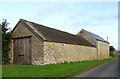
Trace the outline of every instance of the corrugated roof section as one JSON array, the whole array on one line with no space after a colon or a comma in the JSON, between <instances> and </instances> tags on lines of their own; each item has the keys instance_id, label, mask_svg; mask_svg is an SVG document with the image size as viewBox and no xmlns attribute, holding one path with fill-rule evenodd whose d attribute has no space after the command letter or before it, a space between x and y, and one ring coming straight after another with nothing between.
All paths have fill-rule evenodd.
<instances>
[{"instance_id":1,"label":"corrugated roof section","mask_svg":"<svg viewBox=\"0 0 120 79\"><path fill-rule=\"evenodd\" d=\"M87 32L96 39L100 41L101 41L105 42L110 43L99 36L95 34L88 31L85 32Z\"/></svg>"}]
</instances>

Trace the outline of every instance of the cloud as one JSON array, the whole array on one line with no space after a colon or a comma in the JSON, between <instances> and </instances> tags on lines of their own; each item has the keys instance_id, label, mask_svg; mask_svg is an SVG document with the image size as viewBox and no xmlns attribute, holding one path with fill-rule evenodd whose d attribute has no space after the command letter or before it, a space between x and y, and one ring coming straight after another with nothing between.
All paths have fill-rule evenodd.
<instances>
[{"instance_id":1,"label":"cloud","mask_svg":"<svg viewBox=\"0 0 120 79\"><path fill-rule=\"evenodd\" d=\"M93 16L92 19L98 21L106 21L111 18L105 15L96 15L98 16Z\"/></svg>"},{"instance_id":2,"label":"cloud","mask_svg":"<svg viewBox=\"0 0 120 79\"><path fill-rule=\"evenodd\" d=\"M41 7L40 5L39 8L36 12L37 16L39 16L42 20L48 18L50 16L62 13L62 11L63 13L66 8L67 8L64 4L54 5L56 4L51 5L53 4L49 5L51 4L44 6Z\"/></svg>"}]
</instances>

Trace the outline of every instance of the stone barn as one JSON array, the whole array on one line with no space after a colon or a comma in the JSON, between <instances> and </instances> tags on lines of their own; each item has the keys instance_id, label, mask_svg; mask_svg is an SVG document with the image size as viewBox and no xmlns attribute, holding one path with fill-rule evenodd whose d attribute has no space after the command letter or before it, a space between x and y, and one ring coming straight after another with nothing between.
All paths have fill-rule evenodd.
<instances>
[{"instance_id":1,"label":"stone barn","mask_svg":"<svg viewBox=\"0 0 120 79\"><path fill-rule=\"evenodd\" d=\"M65 32L52 28L50 28L46 26L29 21L28 21L21 19L20 20L12 31L11 36L11 41L9 45L10 49L11 49L9 55L11 59L10 62L14 64L28 64L39 65L54 64L64 62L73 62L80 61L95 60L100 59L109 58L109 51L108 46L109 48L109 43L106 41L97 40L97 39L92 36L89 32L83 30L77 34L75 35ZM85 34L83 33L86 32Z\"/></svg>"},{"instance_id":2,"label":"stone barn","mask_svg":"<svg viewBox=\"0 0 120 79\"><path fill-rule=\"evenodd\" d=\"M90 32L83 29L77 34L77 35L82 37L88 41L92 44L97 48L97 57L98 59L102 59L109 58L110 57L109 48L109 42L108 42L99 36L95 34Z\"/></svg>"}]
</instances>

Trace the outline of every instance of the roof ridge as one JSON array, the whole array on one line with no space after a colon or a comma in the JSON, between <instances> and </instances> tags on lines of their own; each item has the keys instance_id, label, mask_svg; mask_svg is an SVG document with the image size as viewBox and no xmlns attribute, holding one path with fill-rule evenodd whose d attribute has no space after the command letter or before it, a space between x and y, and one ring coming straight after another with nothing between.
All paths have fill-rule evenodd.
<instances>
[{"instance_id":1,"label":"roof ridge","mask_svg":"<svg viewBox=\"0 0 120 79\"><path fill-rule=\"evenodd\" d=\"M31 23L29 22L31 21L22 20L32 29L34 29L32 30L44 39L42 40L46 40L44 36L40 33L39 33L35 27L32 26L35 26Z\"/></svg>"},{"instance_id":2,"label":"roof ridge","mask_svg":"<svg viewBox=\"0 0 120 79\"><path fill-rule=\"evenodd\" d=\"M28 22L32 23L37 24L47 28L53 29L59 31L66 33L73 35L76 35L65 31L64 31L51 27L49 27L45 25L41 24L31 21ZM24 20L23 18L22 20ZM25 21L27 21L26 19Z\"/></svg>"},{"instance_id":3,"label":"roof ridge","mask_svg":"<svg viewBox=\"0 0 120 79\"><path fill-rule=\"evenodd\" d=\"M96 34L86 30L85 31L86 31L100 37L99 35ZM84 30L84 29L83 29Z\"/></svg>"},{"instance_id":4,"label":"roof ridge","mask_svg":"<svg viewBox=\"0 0 120 79\"><path fill-rule=\"evenodd\" d=\"M23 19L19 19L26 23L28 27L32 29L34 33L36 33L39 37L44 38L43 40L45 41L58 42L66 43L80 45L94 47L90 42L86 40L82 37L78 37L77 35L73 34L63 31L53 28L45 26L45 25L40 24L30 21L25 20ZM34 30L35 29L37 30ZM38 32L35 32L36 31Z\"/></svg>"},{"instance_id":5,"label":"roof ridge","mask_svg":"<svg viewBox=\"0 0 120 79\"><path fill-rule=\"evenodd\" d=\"M83 30L87 32L97 40L109 43L109 42L104 39L100 36L89 31L82 29ZM96 36L96 37L95 38L95 36ZM97 39L97 37L98 37L98 38Z\"/></svg>"}]
</instances>

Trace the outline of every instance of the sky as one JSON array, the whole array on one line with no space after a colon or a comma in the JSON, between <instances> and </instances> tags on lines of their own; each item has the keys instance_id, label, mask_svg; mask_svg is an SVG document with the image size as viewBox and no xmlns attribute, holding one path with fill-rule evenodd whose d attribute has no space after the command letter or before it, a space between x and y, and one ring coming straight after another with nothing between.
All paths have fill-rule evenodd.
<instances>
[{"instance_id":1,"label":"sky","mask_svg":"<svg viewBox=\"0 0 120 79\"><path fill-rule=\"evenodd\" d=\"M111 45L118 49L118 2L1 2L0 5L0 22L2 22L2 19L7 19L8 23L11 23L8 25L12 30L20 19L24 19L26 20L35 22L43 25L57 29L68 32L73 34L77 34L81 29L84 29L100 36L106 40L107 40L107 36L110 44Z\"/></svg>"}]
</instances>

